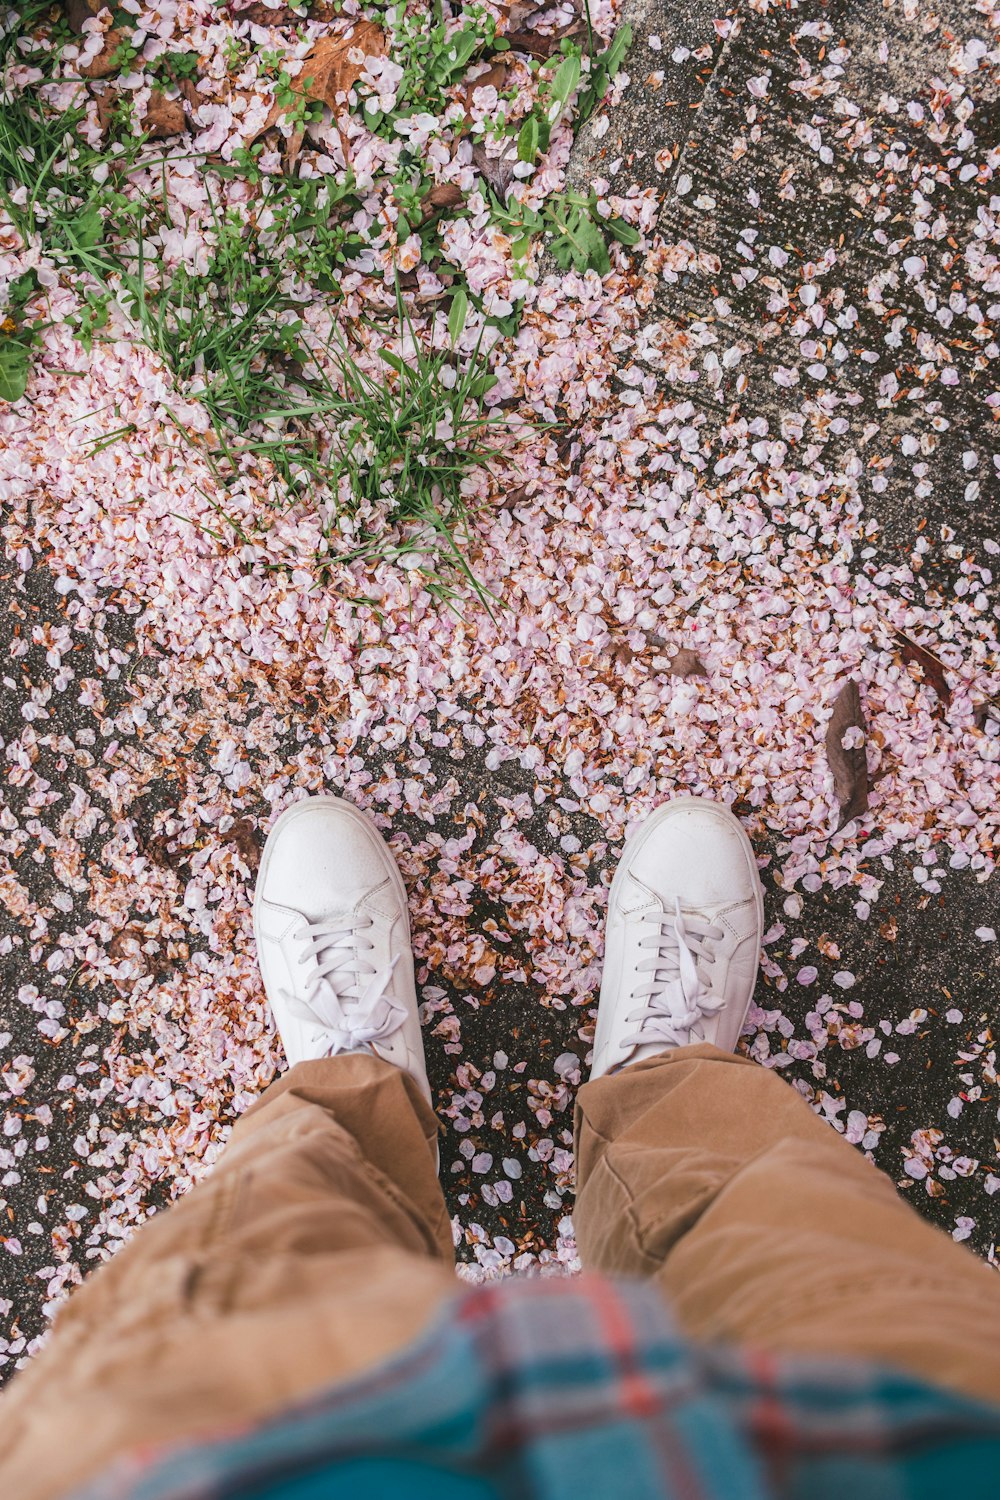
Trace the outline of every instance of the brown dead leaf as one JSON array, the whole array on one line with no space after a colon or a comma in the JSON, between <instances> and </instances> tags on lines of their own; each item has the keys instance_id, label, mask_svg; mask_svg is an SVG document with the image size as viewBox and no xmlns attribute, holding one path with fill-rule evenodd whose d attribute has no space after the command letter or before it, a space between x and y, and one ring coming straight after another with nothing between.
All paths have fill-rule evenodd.
<instances>
[{"instance_id":1,"label":"brown dead leaf","mask_svg":"<svg viewBox=\"0 0 1000 1500\"><path fill-rule=\"evenodd\" d=\"M678 647L656 631L646 632L650 646L664 652L670 653L670 659L666 663L658 659L656 664L659 669L664 670L669 674L681 677L698 676L707 678L709 674L703 663L696 653L688 648Z\"/></svg>"},{"instance_id":2,"label":"brown dead leaf","mask_svg":"<svg viewBox=\"0 0 1000 1500\"><path fill-rule=\"evenodd\" d=\"M112 125L119 100L119 93L114 87L108 86L99 94L95 94L95 101L97 117L102 133L106 133Z\"/></svg>"},{"instance_id":3,"label":"brown dead leaf","mask_svg":"<svg viewBox=\"0 0 1000 1500\"><path fill-rule=\"evenodd\" d=\"M514 180L514 170L517 161L516 152L506 153L500 156L489 156L482 142L473 145L472 160L474 165L499 198L505 202L511 185Z\"/></svg>"},{"instance_id":4,"label":"brown dead leaf","mask_svg":"<svg viewBox=\"0 0 1000 1500\"><path fill-rule=\"evenodd\" d=\"M293 13L289 7L282 5L276 8L272 8L263 3L255 3L238 12L236 19L243 21L248 21L258 25L274 25L283 24L293 18Z\"/></svg>"},{"instance_id":5,"label":"brown dead leaf","mask_svg":"<svg viewBox=\"0 0 1000 1500\"><path fill-rule=\"evenodd\" d=\"M274 8L258 1L235 13L235 19L239 21L249 20L254 24L262 26L284 25L290 22L300 22L303 17L289 6L283 4ZM340 16L339 0L314 0L309 9L309 21L314 22L331 22Z\"/></svg>"},{"instance_id":6,"label":"brown dead leaf","mask_svg":"<svg viewBox=\"0 0 1000 1500\"><path fill-rule=\"evenodd\" d=\"M833 705L833 712L826 734L826 752L833 776L835 793L840 807L841 816L836 831L865 813L868 807L868 778L866 753L864 744L846 749L842 742L849 729L855 728L865 732L865 723L858 684L850 679L840 691Z\"/></svg>"},{"instance_id":7,"label":"brown dead leaf","mask_svg":"<svg viewBox=\"0 0 1000 1500\"><path fill-rule=\"evenodd\" d=\"M465 196L461 189L455 183L438 183L431 188L421 201L424 220L446 209L464 204Z\"/></svg>"},{"instance_id":8,"label":"brown dead leaf","mask_svg":"<svg viewBox=\"0 0 1000 1500\"><path fill-rule=\"evenodd\" d=\"M99 14L100 10L106 5L111 8L107 0L65 0L65 12L67 21L72 31L78 35L82 35L85 22Z\"/></svg>"},{"instance_id":9,"label":"brown dead leaf","mask_svg":"<svg viewBox=\"0 0 1000 1500\"><path fill-rule=\"evenodd\" d=\"M116 966L127 961L133 969L132 975L116 977L113 982L120 993L128 996L142 978L155 974L156 968L142 948L147 936L141 925L132 923L115 932L108 946L108 956Z\"/></svg>"},{"instance_id":10,"label":"brown dead leaf","mask_svg":"<svg viewBox=\"0 0 1000 1500\"><path fill-rule=\"evenodd\" d=\"M568 467L574 459L573 450L575 446L578 451L577 457L582 453L582 447L579 441L579 432L575 428L560 437L556 444L557 458L564 467Z\"/></svg>"},{"instance_id":11,"label":"brown dead leaf","mask_svg":"<svg viewBox=\"0 0 1000 1500\"><path fill-rule=\"evenodd\" d=\"M669 675L685 678L693 676L707 678L709 674L699 656L689 648L679 647L668 641L657 632L645 632L648 645L642 651L652 648L670 654L655 658L653 666ZM622 668L627 666L641 654L621 639L609 646L608 653L615 665Z\"/></svg>"},{"instance_id":12,"label":"brown dead leaf","mask_svg":"<svg viewBox=\"0 0 1000 1500\"><path fill-rule=\"evenodd\" d=\"M614 666L620 669L627 668L636 658L638 654L624 639L611 642L607 649L607 653Z\"/></svg>"},{"instance_id":13,"label":"brown dead leaf","mask_svg":"<svg viewBox=\"0 0 1000 1500\"><path fill-rule=\"evenodd\" d=\"M516 506L524 502L528 497L528 484L523 484L511 490L506 492L503 498L499 501L498 508L502 510L511 510Z\"/></svg>"},{"instance_id":14,"label":"brown dead leaf","mask_svg":"<svg viewBox=\"0 0 1000 1500\"><path fill-rule=\"evenodd\" d=\"M548 34L528 29L513 29L506 32L503 38L512 50L526 53L539 60L546 60L559 51L562 40L582 34L584 28L581 20L577 19L568 25Z\"/></svg>"},{"instance_id":15,"label":"brown dead leaf","mask_svg":"<svg viewBox=\"0 0 1000 1500\"><path fill-rule=\"evenodd\" d=\"M235 822L225 835L227 841L233 843L242 862L253 874L260 865L262 847L258 832L253 822L247 817Z\"/></svg>"},{"instance_id":16,"label":"brown dead leaf","mask_svg":"<svg viewBox=\"0 0 1000 1500\"><path fill-rule=\"evenodd\" d=\"M679 648L666 664L663 669L670 675L686 678L693 676L708 678L709 674L704 664L695 652L687 648Z\"/></svg>"},{"instance_id":17,"label":"brown dead leaf","mask_svg":"<svg viewBox=\"0 0 1000 1500\"><path fill-rule=\"evenodd\" d=\"M950 704L952 695L944 674L944 665L934 653L912 640L901 631L894 631L894 637L898 643L903 661L908 664L914 664L920 667L922 680L934 689L942 705L946 707Z\"/></svg>"},{"instance_id":18,"label":"brown dead leaf","mask_svg":"<svg viewBox=\"0 0 1000 1500\"><path fill-rule=\"evenodd\" d=\"M171 850L169 846L175 836L164 833L154 833L143 815L142 797L137 802L133 820L133 826L138 852L143 856L170 869L177 870L187 864L190 858L191 850L182 846Z\"/></svg>"},{"instance_id":19,"label":"brown dead leaf","mask_svg":"<svg viewBox=\"0 0 1000 1500\"><path fill-rule=\"evenodd\" d=\"M513 4L508 4L501 0L497 7L508 26L518 29L530 29L530 23L533 19L542 14L542 9L531 0L527 4L522 0L514 0Z\"/></svg>"},{"instance_id":20,"label":"brown dead leaf","mask_svg":"<svg viewBox=\"0 0 1000 1500\"><path fill-rule=\"evenodd\" d=\"M102 79L117 71L115 56L117 50L124 38L124 33L117 29L111 29L104 34L102 51L88 63L79 68L80 76L91 80Z\"/></svg>"},{"instance_id":21,"label":"brown dead leaf","mask_svg":"<svg viewBox=\"0 0 1000 1500\"><path fill-rule=\"evenodd\" d=\"M510 64L506 61L500 61L493 64L485 71L481 73L476 77L465 82L463 90L463 101L467 109L471 108L473 94L477 89L492 86L500 92L506 84Z\"/></svg>"},{"instance_id":22,"label":"brown dead leaf","mask_svg":"<svg viewBox=\"0 0 1000 1500\"><path fill-rule=\"evenodd\" d=\"M169 100L161 90L152 90L147 104L144 127L151 139L164 139L184 133L189 129L183 103L179 100Z\"/></svg>"},{"instance_id":23,"label":"brown dead leaf","mask_svg":"<svg viewBox=\"0 0 1000 1500\"><path fill-rule=\"evenodd\" d=\"M195 80L191 78L184 78L179 81L178 86L181 95L192 110L197 109L205 100Z\"/></svg>"},{"instance_id":24,"label":"brown dead leaf","mask_svg":"<svg viewBox=\"0 0 1000 1500\"><path fill-rule=\"evenodd\" d=\"M117 931L112 938L108 946L108 955L116 962L127 958L142 961L141 948L145 935L141 927L131 924Z\"/></svg>"},{"instance_id":25,"label":"brown dead leaf","mask_svg":"<svg viewBox=\"0 0 1000 1500\"><path fill-rule=\"evenodd\" d=\"M384 55L386 50L384 32L372 22L360 19L347 34L319 39L304 59L301 70L291 83L292 90L301 98L326 105L336 114L343 111L343 103L337 99L350 89L363 72L364 64L350 61L349 55L357 49L366 57ZM275 100L259 134L277 124L284 111Z\"/></svg>"}]
</instances>

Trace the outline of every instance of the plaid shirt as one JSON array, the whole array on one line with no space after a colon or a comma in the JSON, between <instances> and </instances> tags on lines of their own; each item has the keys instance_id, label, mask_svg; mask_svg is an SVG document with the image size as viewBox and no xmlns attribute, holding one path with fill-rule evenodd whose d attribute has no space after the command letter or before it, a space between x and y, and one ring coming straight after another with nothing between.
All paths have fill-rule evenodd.
<instances>
[{"instance_id":1,"label":"plaid shirt","mask_svg":"<svg viewBox=\"0 0 1000 1500\"><path fill-rule=\"evenodd\" d=\"M807 1500L987 1500L1000 1496L1000 1411L865 1365L696 1348L678 1335L656 1292L646 1285L585 1277L505 1281L470 1290L451 1304L429 1333L388 1364L349 1386L332 1387L265 1422L166 1452L134 1454L75 1500L329 1500L433 1497L437 1500L619 1500L755 1500L779 1496Z\"/></svg>"}]
</instances>

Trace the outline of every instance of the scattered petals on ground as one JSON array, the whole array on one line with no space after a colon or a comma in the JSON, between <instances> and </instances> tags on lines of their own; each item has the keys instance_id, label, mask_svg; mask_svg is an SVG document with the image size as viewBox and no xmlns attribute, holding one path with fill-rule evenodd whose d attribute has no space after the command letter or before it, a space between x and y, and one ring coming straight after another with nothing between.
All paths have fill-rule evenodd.
<instances>
[{"instance_id":1,"label":"scattered petals on ground","mask_svg":"<svg viewBox=\"0 0 1000 1500\"><path fill-rule=\"evenodd\" d=\"M14 623L2 733L7 799L0 820L1 951L16 981L0 1003L0 1259L1 1361L21 1359L39 1324L19 1325L21 1263L54 1306L81 1275L211 1166L233 1121L282 1065L254 961L249 899L259 845L274 815L311 789L340 791L377 816L409 887L430 1068L447 1129L441 1156L464 1274L572 1266L572 1100L592 1037L607 884L622 837L657 804L682 791L733 803L758 847L769 893L764 968L746 1042L758 1062L783 1069L831 1123L917 1194L946 1199L960 1178L974 1185L947 1224L990 1258L1000 1165L965 1149L969 1113L997 1107L994 1020L955 995L916 995L906 1014L883 1011L867 958L896 939L885 883L903 871L930 922L953 881L987 882L997 861L1000 742L995 539L971 549L943 522L914 531L908 548L885 547L874 516L888 468L876 439L891 428L893 473L919 493L952 385L965 382L979 426L961 434L954 504L976 505L987 478L997 302L995 154L975 106L976 73L992 58L984 5L940 53L941 94L885 97L871 116L837 82L851 57L803 21L788 57L799 130L822 165L850 173L859 217L884 254L859 298L821 221L807 247L758 240L752 201L723 250L664 235L656 192L642 179L608 203L643 236L604 276L520 264L488 213L466 143L453 155L446 113L412 124L440 182L460 184L472 210L441 233L446 256L499 318L524 303L515 333L491 332L492 406L511 415L509 452L468 479L472 570L497 601L490 610L469 589L451 610L423 587L419 537L400 562L335 564L323 588L314 579L329 495L281 508L274 468L245 456L237 482L220 489L195 380L182 389L120 311L88 352L79 340L80 286L0 223L0 276L36 268L50 318L25 400L0 408L0 492ZM173 228L163 231L161 265L204 266L210 234L204 179L183 151L232 152L264 129L272 99L254 60L279 32L201 2L132 8L153 57L181 37L205 60L203 97L166 176ZM930 1011L949 1036L954 1091L943 1122L915 1124L903 1151L879 1154L887 1119L844 1093L839 1069L855 1051L882 1076L910 1066ZM419 267L389 231L343 275L337 312L318 294L308 318L319 326L391 307L394 266L415 274L417 329L443 336L439 267ZM766 280L777 342L765 376L781 393L781 416L757 414L740 380L755 351L723 337L743 267ZM842 745L867 756L868 812L843 828L825 741L835 699L854 681L865 716ZM299 162L352 145L353 171L374 185L397 147L367 131L356 107L316 129ZM629 61L593 127L599 142L638 77L665 66L668 36ZM523 195L534 204L562 186L572 139L564 123ZM772 74L749 75L736 158L768 124ZM893 298L914 286L938 333L897 327ZM851 916L847 928L802 938L798 919L828 900ZM388 108L398 79L386 58L367 57L363 86ZM941 172L979 192L977 213L950 221ZM870 349L879 394L861 408L850 373ZM904 642L931 651L948 684L945 702ZM925 156L919 163L884 139L903 120ZM675 197L708 193L673 156ZM898 404L920 392L924 415L896 431ZM340 20L302 27L299 58ZM125 79L141 115L149 102L141 70ZM496 108L493 85L472 91L472 115ZM995 922L975 931L995 973ZM679 651L693 652L703 670L671 671ZM235 75L226 58L236 36L248 57ZM80 59L100 54L92 31Z\"/></svg>"}]
</instances>

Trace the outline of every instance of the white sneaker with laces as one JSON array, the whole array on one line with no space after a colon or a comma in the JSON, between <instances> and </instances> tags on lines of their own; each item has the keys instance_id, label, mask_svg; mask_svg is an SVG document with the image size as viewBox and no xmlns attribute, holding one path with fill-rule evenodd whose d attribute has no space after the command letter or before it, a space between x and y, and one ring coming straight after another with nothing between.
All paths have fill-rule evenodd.
<instances>
[{"instance_id":1,"label":"white sneaker with laces","mask_svg":"<svg viewBox=\"0 0 1000 1500\"><path fill-rule=\"evenodd\" d=\"M416 998L406 892L394 858L372 822L356 806L330 795L317 795L300 801L280 815L267 838L257 879L253 915L257 952L265 989L290 1063L348 1053L369 1052L411 1073L430 1102Z\"/></svg>"},{"instance_id":2,"label":"white sneaker with laces","mask_svg":"<svg viewBox=\"0 0 1000 1500\"><path fill-rule=\"evenodd\" d=\"M752 846L737 818L723 805L706 799L680 798L656 810L626 843L610 890L604 968L593 1055L592 1078L675 1047L703 1041L734 1051L753 995L763 933L763 897Z\"/></svg>"}]
</instances>

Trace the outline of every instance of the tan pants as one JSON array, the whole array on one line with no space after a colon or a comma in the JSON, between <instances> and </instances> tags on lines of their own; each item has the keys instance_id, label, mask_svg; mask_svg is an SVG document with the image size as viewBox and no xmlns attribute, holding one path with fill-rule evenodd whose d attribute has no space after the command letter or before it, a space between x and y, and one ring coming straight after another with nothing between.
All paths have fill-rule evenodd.
<instances>
[{"instance_id":1,"label":"tan pants","mask_svg":"<svg viewBox=\"0 0 1000 1500\"><path fill-rule=\"evenodd\" d=\"M450 1226L434 1167L435 1118L409 1078L377 1059L359 1056L301 1064L275 1083L238 1124L216 1171L177 1205L155 1219L75 1294L58 1318L51 1340L0 1399L0 1496L48 1500L87 1478L125 1448L184 1437L269 1413L312 1388L356 1375L414 1338L455 1291ZM688 1332L700 1339L740 1341L770 1350L866 1356L972 1394L1000 1401L1000 1285L993 1272L918 1216L883 1177L773 1073L701 1044L664 1055L582 1087L577 1108L578 1194L575 1219L581 1254L589 1268L657 1279Z\"/></svg>"}]
</instances>

